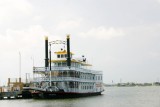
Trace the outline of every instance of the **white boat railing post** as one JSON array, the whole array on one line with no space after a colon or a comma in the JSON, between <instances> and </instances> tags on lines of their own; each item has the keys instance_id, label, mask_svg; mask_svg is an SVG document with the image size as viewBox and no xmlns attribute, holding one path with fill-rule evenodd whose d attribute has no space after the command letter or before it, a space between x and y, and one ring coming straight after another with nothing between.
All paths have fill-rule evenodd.
<instances>
[{"instance_id":1,"label":"white boat railing post","mask_svg":"<svg viewBox=\"0 0 160 107\"><path fill-rule=\"evenodd\" d=\"M51 86L51 42L50 45L50 52L49 50L50 56L50 83L49 81L50 88Z\"/></svg>"},{"instance_id":2,"label":"white boat railing post","mask_svg":"<svg viewBox=\"0 0 160 107\"><path fill-rule=\"evenodd\" d=\"M51 83L51 69L50 72L50 88L52 84Z\"/></svg>"}]
</instances>

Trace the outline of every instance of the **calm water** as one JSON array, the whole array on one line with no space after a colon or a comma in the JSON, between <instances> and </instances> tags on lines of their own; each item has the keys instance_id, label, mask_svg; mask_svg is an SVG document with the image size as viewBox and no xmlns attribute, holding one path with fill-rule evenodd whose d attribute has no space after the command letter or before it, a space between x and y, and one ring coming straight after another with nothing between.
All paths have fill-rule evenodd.
<instances>
[{"instance_id":1,"label":"calm water","mask_svg":"<svg viewBox=\"0 0 160 107\"><path fill-rule=\"evenodd\" d=\"M71 99L59 99L53 100L55 99L49 100L37 100L33 99L25 100L0 100L0 106L3 107L160 107L160 87L107 87L104 92L103 95L99 96L90 97Z\"/></svg>"}]
</instances>

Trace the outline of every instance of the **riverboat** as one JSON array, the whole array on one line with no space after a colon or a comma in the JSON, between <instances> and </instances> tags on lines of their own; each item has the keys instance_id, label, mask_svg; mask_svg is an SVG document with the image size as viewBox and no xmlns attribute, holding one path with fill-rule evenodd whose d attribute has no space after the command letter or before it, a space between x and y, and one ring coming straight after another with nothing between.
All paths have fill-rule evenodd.
<instances>
[{"instance_id":1,"label":"riverboat","mask_svg":"<svg viewBox=\"0 0 160 107\"><path fill-rule=\"evenodd\" d=\"M74 58L74 53L70 52L70 37L68 34L65 41L58 40L50 42L48 42L48 37L45 37L45 67L33 67L33 85L32 89L30 86L30 89L35 90L32 93L33 98L71 98L88 96L99 95L104 91L103 84L103 75L102 71L98 71L90 69L92 65L87 63L88 62L84 56L80 58ZM53 45L54 44L62 44L67 45L67 49L60 49L60 51L53 52L57 58L53 59L51 57L52 53L51 52L51 45ZM48 50L49 46L50 48L48 52Z\"/></svg>"}]
</instances>

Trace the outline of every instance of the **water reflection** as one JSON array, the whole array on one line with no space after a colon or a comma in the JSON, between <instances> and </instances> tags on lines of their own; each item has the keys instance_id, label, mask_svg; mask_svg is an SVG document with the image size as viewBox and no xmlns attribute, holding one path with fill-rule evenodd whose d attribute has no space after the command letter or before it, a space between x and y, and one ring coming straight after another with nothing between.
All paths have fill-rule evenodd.
<instances>
[{"instance_id":1,"label":"water reflection","mask_svg":"<svg viewBox=\"0 0 160 107\"><path fill-rule=\"evenodd\" d=\"M59 99L41 100L32 99L26 100L22 100L24 99L18 100L0 100L0 103L1 107L160 107L160 87L110 87L109 89L109 87L105 89L106 91L102 94L104 95L97 96L80 98L64 99Z\"/></svg>"}]
</instances>

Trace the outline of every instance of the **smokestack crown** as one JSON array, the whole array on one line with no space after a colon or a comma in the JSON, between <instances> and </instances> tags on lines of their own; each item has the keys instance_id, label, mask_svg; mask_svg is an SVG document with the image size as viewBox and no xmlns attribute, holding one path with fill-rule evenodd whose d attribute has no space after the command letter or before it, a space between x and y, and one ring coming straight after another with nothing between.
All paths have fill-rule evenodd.
<instances>
[{"instance_id":1,"label":"smokestack crown","mask_svg":"<svg viewBox=\"0 0 160 107\"><path fill-rule=\"evenodd\" d=\"M45 40L48 40L48 36L45 36Z\"/></svg>"},{"instance_id":2,"label":"smokestack crown","mask_svg":"<svg viewBox=\"0 0 160 107\"><path fill-rule=\"evenodd\" d=\"M71 38L70 37L69 33L67 36L67 39Z\"/></svg>"}]
</instances>

